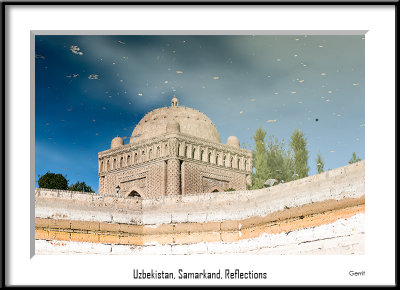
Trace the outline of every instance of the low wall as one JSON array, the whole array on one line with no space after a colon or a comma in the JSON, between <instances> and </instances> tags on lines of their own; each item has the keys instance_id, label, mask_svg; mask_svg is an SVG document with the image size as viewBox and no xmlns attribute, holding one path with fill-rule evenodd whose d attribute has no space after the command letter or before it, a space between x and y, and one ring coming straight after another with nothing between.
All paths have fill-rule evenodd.
<instances>
[{"instance_id":1,"label":"low wall","mask_svg":"<svg viewBox=\"0 0 400 290\"><path fill-rule=\"evenodd\" d=\"M169 196L149 199L131 198L120 198L72 192L36 189L35 219L36 245L37 253L87 252L134 253L158 253L162 254L189 253L223 253L232 250L236 253L273 253L283 248L288 254L291 241L298 244L305 242L300 239L291 237L299 236L307 241L307 247L316 246L301 250L301 246L292 248L293 253L307 253L311 251L330 253L363 253L363 228L365 180L364 170L365 163L362 161L357 163L299 180L259 190L216 193L197 195ZM337 246L328 251L317 241L328 241ZM276 245L272 247L270 241L276 241ZM63 247L54 246L58 243L62 243ZM244 244L254 246L245 248ZM341 224L349 225L344 228Z\"/></svg>"}]
</instances>

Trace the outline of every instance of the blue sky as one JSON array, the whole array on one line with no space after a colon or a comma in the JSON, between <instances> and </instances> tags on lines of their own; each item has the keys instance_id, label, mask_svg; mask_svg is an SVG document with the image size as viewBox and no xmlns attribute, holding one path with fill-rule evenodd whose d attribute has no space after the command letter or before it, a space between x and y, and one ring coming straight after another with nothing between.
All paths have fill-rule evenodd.
<instances>
[{"instance_id":1,"label":"blue sky","mask_svg":"<svg viewBox=\"0 0 400 290\"><path fill-rule=\"evenodd\" d=\"M98 186L98 171L97 152L109 149L111 140L116 136L129 137L135 126L147 112L159 107L168 106L173 95L177 96L181 105L198 109L207 115L216 126L224 143L229 135L235 135L250 148L254 147L253 137L255 130L260 127L266 130L268 135L273 135L288 142L293 131L297 128L303 131L308 141L310 176L316 173L315 158L320 151L325 163L325 170L347 165L353 151L363 160L365 143L364 36L314 36L310 35L260 36L154 36L114 35L104 36L49 35L35 37L35 153L36 187L39 174L44 174L48 171L65 175L71 184L83 180L97 192Z\"/></svg>"}]
</instances>

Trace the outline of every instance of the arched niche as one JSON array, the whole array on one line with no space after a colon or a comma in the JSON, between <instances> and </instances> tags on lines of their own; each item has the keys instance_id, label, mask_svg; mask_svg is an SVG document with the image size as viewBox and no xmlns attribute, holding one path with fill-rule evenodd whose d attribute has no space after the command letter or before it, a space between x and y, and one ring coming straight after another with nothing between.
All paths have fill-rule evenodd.
<instances>
[{"instance_id":1,"label":"arched niche","mask_svg":"<svg viewBox=\"0 0 400 290\"><path fill-rule=\"evenodd\" d=\"M224 191L221 187L217 186L214 186L208 190L210 193L218 192L222 192Z\"/></svg>"},{"instance_id":2,"label":"arched niche","mask_svg":"<svg viewBox=\"0 0 400 290\"><path fill-rule=\"evenodd\" d=\"M143 196L143 191L140 189L136 187L132 187L134 188L130 188L127 192L126 198L127 197L138 197L142 198L144 195Z\"/></svg>"}]
</instances>

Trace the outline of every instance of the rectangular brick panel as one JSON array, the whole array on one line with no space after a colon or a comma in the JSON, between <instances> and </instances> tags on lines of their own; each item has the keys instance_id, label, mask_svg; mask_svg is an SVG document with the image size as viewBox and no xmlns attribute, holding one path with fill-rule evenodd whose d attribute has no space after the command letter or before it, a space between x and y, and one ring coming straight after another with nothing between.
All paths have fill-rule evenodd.
<instances>
[{"instance_id":1,"label":"rectangular brick panel","mask_svg":"<svg viewBox=\"0 0 400 290\"><path fill-rule=\"evenodd\" d=\"M234 242L238 241L240 237L238 232L221 232L221 240L224 242Z\"/></svg>"},{"instance_id":2,"label":"rectangular brick panel","mask_svg":"<svg viewBox=\"0 0 400 290\"><path fill-rule=\"evenodd\" d=\"M72 222L71 220L71 229L84 230L95 231L99 231L100 229L99 222L81 221L77 221L73 220Z\"/></svg>"},{"instance_id":3,"label":"rectangular brick panel","mask_svg":"<svg viewBox=\"0 0 400 290\"><path fill-rule=\"evenodd\" d=\"M231 221L225 221L221 222L221 230L224 231L238 231L239 229L239 224L241 224L241 221L233 220L229 220Z\"/></svg>"},{"instance_id":4,"label":"rectangular brick panel","mask_svg":"<svg viewBox=\"0 0 400 290\"><path fill-rule=\"evenodd\" d=\"M49 226L50 228L59 229L70 229L70 220L63 220L55 219L51 219L49 222Z\"/></svg>"},{"instance_id":5,"label":"rectangular brick panel","mask_svg":"<svg viewBox=\"0 0 400 290\"><path fill-rule=\"evenodd\" d=\"M52 239L55 240L70 241L70 233L68 232L57 231L55 232L50 232L50 236L52 236Z\"/></svg>"},{"instance_id":6,"label":"rectangular brick panel","mask_svg":"<svg viewBox=\"0 0 400 290\"><path fill-rule=\"evenodd\" d=\"M143 240L141 236L120 236L120 244L129 245L143 245Z\"/></svg>"},{"instance_id":7,"label":"rectangular brick panel","mask_svg":"<svg viewBox=\"0 0 400 290\"><path fill-rule=\"evenodd\" d=\"M199 232L195 233L191 233L189 234L185 233L179 234L174 235L174 242L177 244L193 244L203 242L219 242L221 238L220 237L220 232Z\"/></svg>"},{"instance_id":8,"label":"rectangular brick panel","mask_svg":"<svg viewBox=\"0 0 400 290\"><path fill-rule=\"evenodd\" d=\"M160 244L172 244L174 243L174 239L172 234L168 235L169 234L166 234L162 235L143 235L142 238L143 244L157 243Z\"/></svg>"},{"instance_id":9,"label":"rectangular brick panel","mask_svg":"<svg viewBox=\"0 0 400 290\"><path fill-rule=\"evenodd\" d=\"M36 229L35 230L35 239L42 240L48 240L49 238L49 232L48 230Z\"/></svg>"},{"instance_id":10,"label":"rectangular brick panel","mask_svg":"<svg viewBox=\"0 0 400 290\"><path fill-rule=\"evenodd\" d=\"M120 224L116 223L107 223L101 222L99 223L100 229L100 231L115 232L119 232L120 230Z\"/></svg>"},{"instance_id":11,"label":"rectangular brick panel","mask_svg":"<svg viewBox=\"0 0 400 290\"><path fill-rule=\"evenodd\" d=\"M143 230L142 226L135 225L121 224L120 225L120 231L126 233L136 234L140 234L144 231Z\"/></svg>"},{"instance_id":12,"label":"rectangular brick panel","mask_svg":"<svg viewBox=\"0 0 400 290\"><path fill-rule=\"evenodd\" d=\"M117 235L102 235L101 233L100 238L100 243L113 244L119 244L120 242L120 237Z\"/></svg>"},{"instance_id":13,"label":"rectangular brick panel","mask_svg":"<svg viewBox=\"0 0 400 290\"><path fill-rule=\"evenodd\" d=\"M35 228L48 228L49 226L49 220L51 219L43 218L35 218Z\"/></svg>"},{"instance_id":14,"label":"rectangular brick panel","mask_svg":"<svg viewBox=\"0 0 400 290\"><path fill-rule=\"evenodd\" d=\"M98 243L99 241L99 236L98 234L94 234L76 233L71 233L71 241L83 242L87 242Z\"/></svg>"},{"instance_id":15,"label":"rectangular brick panel","mask_svg":"<svg viewBox=\"0 0 400 290\"><path fill-rule=\"evenodd\" d=\"M177 225L169 224L163 224L154 227L152 226L144 226L143 225L141 234L145 235L152 234L169 234L173 233L174 229L176 226Z\"/></svg>"}]
</instances>

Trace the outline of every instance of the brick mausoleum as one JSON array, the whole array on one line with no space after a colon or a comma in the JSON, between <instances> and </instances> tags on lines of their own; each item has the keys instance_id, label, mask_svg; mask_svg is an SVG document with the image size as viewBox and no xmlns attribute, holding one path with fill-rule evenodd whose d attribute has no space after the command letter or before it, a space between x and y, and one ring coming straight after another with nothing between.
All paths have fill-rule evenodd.
<instances>
[{"instance_id":1,"label":"brick mausoleum","mask_svg":"<svg viewBox=\"0 0 400 290\"><path fill-rule=\"evenodd\" d=\"M230 188L237 190L245 190L247 185L251 185L252 156L251 151L240 148L239 140L234 136L230 136L225 144L221 143L219 134L215 126L207 116L199 111L194 109L178 105L178 101L175 96L171 102L171 106L156 109L146 114L137 125L133 131L129 144L124 144L122 137L117 137L112 140L110 149L98 153L99 169L99 193L117 195L116 187L120 187L119 196L131 196L150 197L172 195L180 195L224 191Z\"/></svg>"}]
</instances>

